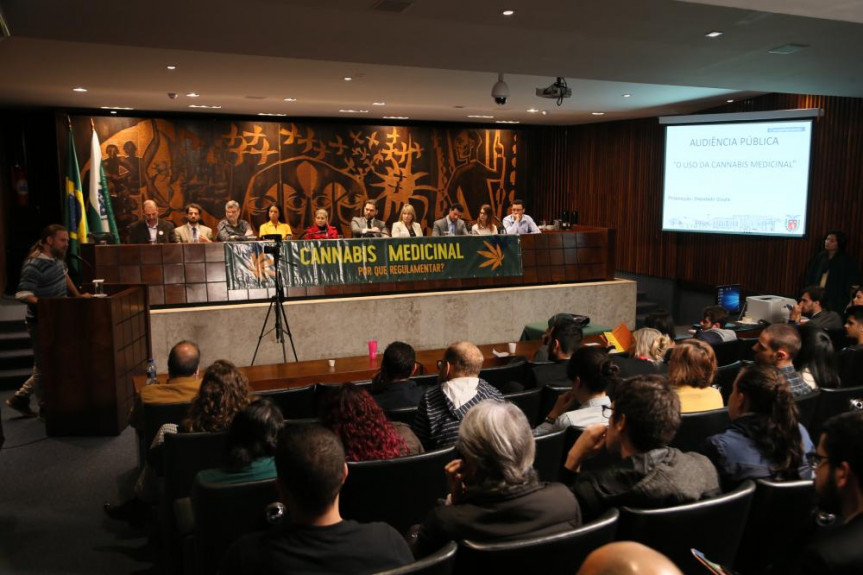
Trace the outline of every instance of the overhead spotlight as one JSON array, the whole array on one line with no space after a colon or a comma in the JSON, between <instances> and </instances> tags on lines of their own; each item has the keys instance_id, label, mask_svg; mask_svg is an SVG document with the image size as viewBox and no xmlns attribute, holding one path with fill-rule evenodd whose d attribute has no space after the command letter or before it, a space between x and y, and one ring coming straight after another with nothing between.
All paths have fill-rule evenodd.
<instances>
[{"instance_id":1,"label":"overhead spotlight","mask_svg":"<svg viewBox=\"0 0 863 575\"><path fill-rule=\"evenodd\" d=\"M561 106L564 98L570 98L572 95L572 90L567 85L564 77L557 77L555 82L551 85L545 88L536 88L536 96L556 100L557 105Z\"/></svg>"},{"instance_id":2,"label":"overhead spotlight","mask_svg":"<svg viewBox=\"0 0 863 575\"><path fill-rule=\"evenodd\" d=\"M499 72L498 80L494 85L491 91L491 95L497 105L506 105L510 92L508 85L505 82L503 78L504 74Z\"/></svg>"}]
</instances>

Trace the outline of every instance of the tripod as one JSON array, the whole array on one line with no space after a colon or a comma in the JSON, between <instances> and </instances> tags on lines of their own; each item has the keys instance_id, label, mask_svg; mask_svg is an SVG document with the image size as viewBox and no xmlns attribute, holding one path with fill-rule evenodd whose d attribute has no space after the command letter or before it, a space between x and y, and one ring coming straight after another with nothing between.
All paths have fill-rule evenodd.
<instances>
[{"instance_id":1,"label":"tripod","mask_svg":"<svg viewBox=\"0 0 863 575\"><path fill-rule=\"evenodd\" d=\"M280 237L275 242L275 248L270 252L274 259L276 292L270 299L270 304L263 323L251 364L255 364L256 357L263 337L274 331L276 332L276 341L280 342L283 356L283 362L286 364L285 335L290 342L295 362L298 360L294 342L283 306L285 298L281 278L280 267L279 267L282 243ZM270 313L274 313L275 325L270 330L266 330ZM265 247L265 254L268 249Z\"/></svg>"}]
</instances>

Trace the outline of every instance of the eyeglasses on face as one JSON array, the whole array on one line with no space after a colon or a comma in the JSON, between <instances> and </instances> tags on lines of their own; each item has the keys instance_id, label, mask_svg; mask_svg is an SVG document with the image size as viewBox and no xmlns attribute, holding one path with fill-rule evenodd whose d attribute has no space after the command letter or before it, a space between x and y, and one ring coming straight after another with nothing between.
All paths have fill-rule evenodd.
<instances>
[{"instance_id":1,"label":"eyeglasses on face","mask_svg":"<svg viewBox=\"0 0 863 575\"><path fill-rule=\"evenodd\" d=\"M810 466L813 470L817 469L824 462L828 460L828 456L816 453L808 454L807 459Z\"/></svg>"},{"instance_id":2,"label":"eyeglasses on face","mask_svg":"<svg viewBox=\"0 0 863 575\"><path fill-rule=\"evenodd\" d=\"M601 412L603 418L610 419L613 413L614 409L612 406L604 405Z\"/></svg>"}]
</instances>

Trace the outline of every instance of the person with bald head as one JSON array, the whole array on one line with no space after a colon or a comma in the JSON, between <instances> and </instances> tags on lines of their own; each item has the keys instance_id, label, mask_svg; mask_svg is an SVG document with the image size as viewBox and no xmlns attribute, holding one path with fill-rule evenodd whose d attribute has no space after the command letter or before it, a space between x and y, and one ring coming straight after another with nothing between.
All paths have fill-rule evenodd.
<instances>
[{"instance_id":1,"label":"person with bald head","mask_svg":"<svg viewBox=\"0 0 863 575\"><path fill-rule=\"evenodd\" d=\"M134 224L129 229L130 243L137 244L144 244L169 243L174 242L174 225L171 221L163 220L158 218L158 207L155 201L151 200L144 200L142 208L143 218Z\"/></svg>"},{"instance_id":2,"label":"person with bald head","mask_svg":"<svg viewBox=\"0 0 863 575\"><path fill-rule=\"evenodd\" d=\"M133 408L132 425L137 428L140 423L141 404L165 404L190 402L198 393L200 382L199 374L200 352L198 347L195 343L188 341L181 341L171 349L168 360L168 380L164 383L155 383L144 387L140 390L136 404Z\"/></svg>"},{"instance_id":3,"label":"person with bald head","mask_svg":"<svg viewBox=\"0 0 863 575\"><path fill-rule=\"evenodd\" d=\"M683 575L672 561L662 554L640 543L629 541L622 541L607 544L591 552L585 560L578 572L577 575Z\"/></svg>"},{"instance_id":4,"label":"person with bald head","mask_svg":"<svg viewBox=\"0 0 863 575\"><path fill-rule=\"evenodd\" d=\"M431 387L425 394L420 402L412 427L414 432L421 441L426 450L435 450L453 445L458 437L459 426L466 414L473 406L486 399L504 400L499 390L478 377L484 362L483 353L471 342L464 341L455 343L448 347L442 359L438 361L440 385Z\"/></svg>"}]
</instances>

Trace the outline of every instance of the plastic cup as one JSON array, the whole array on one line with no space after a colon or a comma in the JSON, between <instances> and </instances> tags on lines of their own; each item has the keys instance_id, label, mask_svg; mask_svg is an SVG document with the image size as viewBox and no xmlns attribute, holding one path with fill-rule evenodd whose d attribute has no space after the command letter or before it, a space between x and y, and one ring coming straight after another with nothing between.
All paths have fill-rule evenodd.
<instances>
[{"instance_id":1,"label":"plastic cup","mask_svg":"<svg viewBox=\"0 0 863 575\"><path fill-rule=\"evenodd\" d=\"M508 350L510 354L514 354L516 352L516 348L517 344L515 343L508 343Z\"/></svg>"},{"instance_id":2,"label":"plastic cup","mask_svg":"<svg viewBox=\"0 0 863 575\"><path fill-rule=\"evenodd\" d=\"M369 356L370 360L376 360L378 344L377 340L368 340L368 346Z\"/></svg>"},{"instance_id":3,"label":"plastic cup","mask_svg":"<svg viewBox=\"0 0 863 575\"><path fill-rule=\"evenodd\" d=\"M335 360L333 359L329 359L328 361L328 365L330 368L334 368L335 366Z\"/></svg>"}]
</instances>

